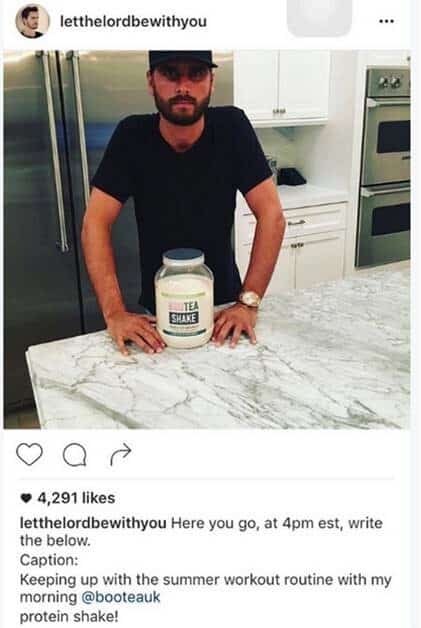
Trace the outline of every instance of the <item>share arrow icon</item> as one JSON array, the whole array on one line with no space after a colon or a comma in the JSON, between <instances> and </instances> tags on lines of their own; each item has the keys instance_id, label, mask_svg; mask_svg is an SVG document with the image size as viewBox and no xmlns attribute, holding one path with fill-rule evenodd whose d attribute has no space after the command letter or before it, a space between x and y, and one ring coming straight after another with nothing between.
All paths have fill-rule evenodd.
<instances>
[{"instance_id":1,"label":"share arrow icon","mask_svg":"<svg viewBox=\"0 0 421 628\"><path fill-rule=\"evenodd\" d=\"M123 441L124 448L114 451L111 457L110 462L110 464L111 468L114 464L114 460L115 456L122 455L123 459L127 457L132 451L130 447L125 443Z\"/></svg>"}]
</instances>

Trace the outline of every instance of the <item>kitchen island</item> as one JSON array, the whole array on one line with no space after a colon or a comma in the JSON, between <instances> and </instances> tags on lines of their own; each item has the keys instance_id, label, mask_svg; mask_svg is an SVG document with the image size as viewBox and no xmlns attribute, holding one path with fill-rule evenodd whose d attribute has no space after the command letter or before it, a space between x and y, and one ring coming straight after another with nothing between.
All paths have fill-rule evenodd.
<instances>
[{"instance_id":1,"label":"kitchen island","mask_svg":"<svg viewBox=\"0 0 421 628\"><path fill-rule=\"evenodd\" d=\"M259 344L252 345L243 337L236 349L210 344L195 350L166 349L162 354L148 355L132 346L130 356L122 357L105 331L29 347L27 357L40 423L43 428L361 428L405 428L409 422L409 288L410 284L409 269L389 270L385 267L362 273L346 279L266 298L262 305L256 330Z\"/></svg>"}]
</instances>

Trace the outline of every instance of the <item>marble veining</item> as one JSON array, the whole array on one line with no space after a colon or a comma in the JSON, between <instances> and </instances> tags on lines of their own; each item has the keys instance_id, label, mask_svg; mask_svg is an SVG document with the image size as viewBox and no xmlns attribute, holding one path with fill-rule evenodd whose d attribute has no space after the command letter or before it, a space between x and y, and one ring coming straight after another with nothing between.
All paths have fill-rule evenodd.
<instances>
[{"instance_id":1,"label":"marble veining","mask_svg":"<svg viewBox=\"0 0 421 628\"><path fill-rule=\"evenodd\" d=\"M254 347L244 337L236 349L209 344L200 349L188 350L167 349L161 354L149 356L132 347L130 357L120 355L105 331L30 347L27 356L41 424L44 428L362 428L401 428L409 426L409 270L394 271L377 269L342 281L323 284L308 289L290 292L264 299L256 329L258 344Z\"/></svg>"}]
</instances>

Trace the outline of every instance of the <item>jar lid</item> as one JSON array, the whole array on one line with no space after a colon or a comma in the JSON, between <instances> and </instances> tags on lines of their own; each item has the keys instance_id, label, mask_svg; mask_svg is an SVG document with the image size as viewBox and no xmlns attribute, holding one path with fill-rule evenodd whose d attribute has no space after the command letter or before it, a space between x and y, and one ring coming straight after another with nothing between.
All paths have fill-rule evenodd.
<instances>
[{"instance_id":1,"label":"jar lid","mask_svg":"<svg viewBox=\"0 0 421 628\"><path fill-rule=\"evenodd\" d=\"M180 267L185 266L196 266L200 265L204 263L204 253L198 249L186 248L178 248L166 251L163 255L163 264L170 266L176 266Z\"/></svg>"}]
</instances>

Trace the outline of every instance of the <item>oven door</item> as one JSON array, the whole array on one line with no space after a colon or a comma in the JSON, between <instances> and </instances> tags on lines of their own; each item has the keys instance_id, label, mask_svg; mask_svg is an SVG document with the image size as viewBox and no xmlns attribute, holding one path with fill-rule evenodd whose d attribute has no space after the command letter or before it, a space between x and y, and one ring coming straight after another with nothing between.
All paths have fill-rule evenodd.
<instances>
[{"instance_id":1,"label":"oven door","mask_svg":"<svg viewBox=\"0 0 421 628\"><path fill-rule=\"evenodd\" d=\"M388 263L408 259L410 255L410 186L386 186L382 188L362 188L360 200L359 225L356 263L356 267Z\"/></svg>"},{"instance_id":2,"label":"oven door","mask_svg":"<svg viewBox=\"0 0 421 628\"><path fill-rule=\"evenodd\" d=\"M367 98L367 102L362 172L362 185L366 186L387 183L410 181L410 98L386 99Z\"/></svg>"}]
</instances>

